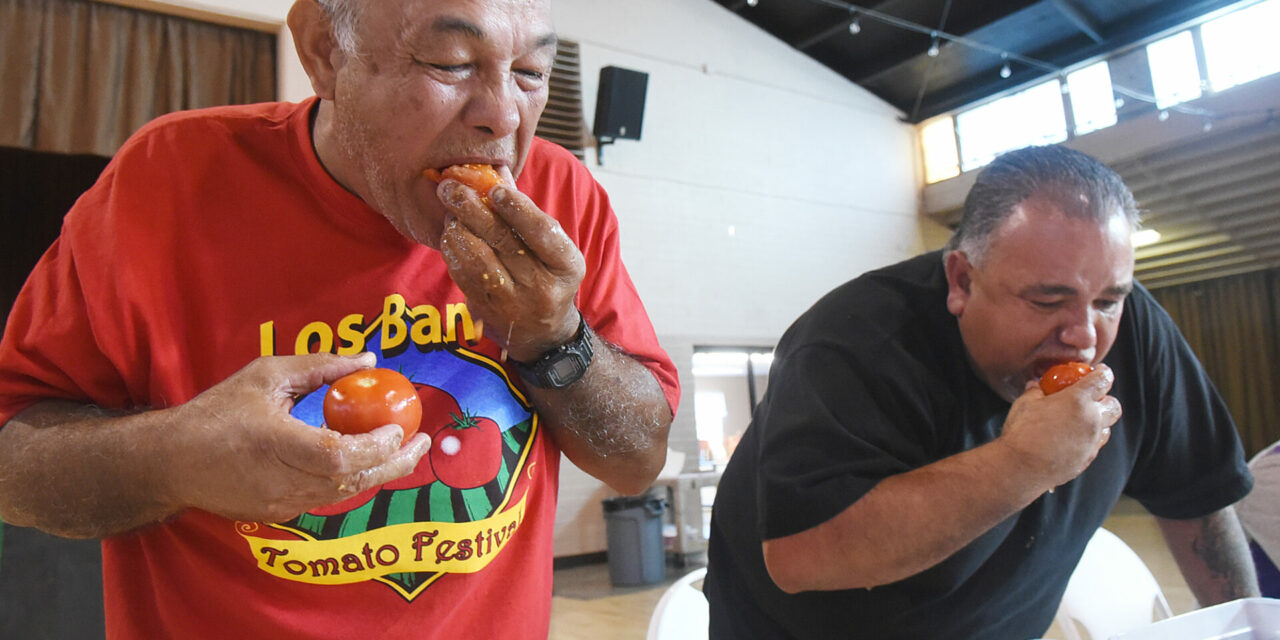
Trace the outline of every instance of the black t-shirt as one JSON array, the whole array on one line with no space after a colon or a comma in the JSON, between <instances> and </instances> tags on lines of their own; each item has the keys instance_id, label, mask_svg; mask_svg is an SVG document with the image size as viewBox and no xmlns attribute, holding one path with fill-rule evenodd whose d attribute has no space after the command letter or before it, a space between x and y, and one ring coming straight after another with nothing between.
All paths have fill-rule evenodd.
<instances>
[{"instance_id":1,"label":"black t-shirt","mask_svg":"<svg viewBox=\"0 0 1280 640\"><path fill-rule=\"evenodd\" d=\"M864 275L830 292L795 322L777 346L769 388L720 481L712 519L708 574L704 588L712 605L713 638L928 638L1019 639L1039 637L1050 625L1067 582L1088 541L1122 493L1138 500L1156 515L1168 518L1196 518L1236 502L1252 486L1235 426L1216 391L1169 317L1140 285L1128 298L1116 340L1105 361L1116 373L1112 392L1125 412L1106 445L1084 473L1005 520L938 565L900 582L875 588L787 595L772 584L763 564L761 541L803 531L836 516L886 477L906 472L996 439L1010 406L979 379L969 365L955 318L946 309L947 284L939 251Z\"/></svg>"}]
</instances>

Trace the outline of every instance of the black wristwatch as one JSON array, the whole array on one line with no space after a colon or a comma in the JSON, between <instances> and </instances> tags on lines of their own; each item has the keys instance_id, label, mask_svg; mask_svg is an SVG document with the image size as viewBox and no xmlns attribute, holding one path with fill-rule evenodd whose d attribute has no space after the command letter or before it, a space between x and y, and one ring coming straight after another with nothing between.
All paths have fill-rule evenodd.
<instances>
[{"instance_id":1,"label":"black wristwatch","mask_svg":"<svg viewBox=\"0 0 1280 640\"><path fill-rule=\"evenodd\" d=\"M515 368L523 380L532 385L541 388L561 389L567 387L583 377L593 357L592 339L593 333L580 313L580 323L575 336L568 342L552 349L533 362L528 364L512 360Z\"/></svg>"}]
</instances>

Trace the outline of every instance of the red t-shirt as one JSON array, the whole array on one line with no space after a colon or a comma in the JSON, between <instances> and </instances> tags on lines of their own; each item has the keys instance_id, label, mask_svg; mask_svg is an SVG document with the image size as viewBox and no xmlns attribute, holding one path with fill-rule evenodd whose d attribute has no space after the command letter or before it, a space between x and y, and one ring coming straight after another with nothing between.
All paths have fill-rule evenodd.
<instances>
[{"instance_id":1,"label":"red t-shirt","mask_svg":"<svg viewBox=\"0 0 1280 640\"><path fill-rule=\"evenodd\" d=\"M471 317L438 252L405 239L384 218L327 176L312 149L307 121L315 99L299 104L269 104L212 109L168 115L144 127L124 145L93 188L68 213L61 236L41 260L12 310L0 352L0 425L39 398L62 397L115 408L166 407L183 403L263 354L374 351L381 365L401 370L414 380L424 400L423 430L434 434L462 415L474 422L448 460L425 459L415 474L369 494L277 524L234 522L193 508L167 522L103 540L106 619L109 638L546 638L549 625L552 543L560 455L495 344ZM560 223L586 256L587 273L575 300L594 331L650 367L674 411L680 393L674 367L660 346L619 255L617 224L605 193L576 159L554 144L536 140L517 187ZM293 415L318 426L323 389L298 400Z\"/></svg>"}]
</instances>

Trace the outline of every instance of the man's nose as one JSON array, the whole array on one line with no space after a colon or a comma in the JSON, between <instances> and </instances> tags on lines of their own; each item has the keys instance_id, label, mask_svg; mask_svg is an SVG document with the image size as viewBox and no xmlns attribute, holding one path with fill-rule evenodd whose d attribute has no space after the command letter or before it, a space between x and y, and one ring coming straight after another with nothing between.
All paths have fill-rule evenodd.
<instances>
[{"instance_id":1,"label":"man's nose","mask_svg":"<svg viewBox=\"0 0 1280 640\"><path fill-rule=\"evenodd\" d=\"M513 134L520 125L520 112L516 97L517 88L510 73L504 73L482 83L471 97L464 120L468 125L496 138L502 138Z\"/></svg>"},{"instance_id":2,"label":"man's nose","mask_svg":"<svg viewBox=\"0 0 1280 640\"><path fill-rule=\"evenodd\" d=\"M1097 346L1097 329L1095 325L1095 315L1093 310L1087 307L1072 310L1059 329L1059 338L1062 343L1081 352L1091 351Z\"/></svg>"}]
</instances>

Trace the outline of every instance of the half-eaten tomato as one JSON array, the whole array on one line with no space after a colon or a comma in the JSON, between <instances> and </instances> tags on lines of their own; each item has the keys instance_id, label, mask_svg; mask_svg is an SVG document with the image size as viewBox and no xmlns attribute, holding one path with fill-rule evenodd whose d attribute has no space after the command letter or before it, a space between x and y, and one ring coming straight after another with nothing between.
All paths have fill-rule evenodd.
<instances>
[{"instance_id":1,"label":"half-eaten tomato","mask_svg":"<svg viewBox=\"0 0 1280 640\"><path fill-rule=\"evenodd\" d=\"M454 179L475 190L486 204L488 203L488 195L491 189L502 182L501 175L489 164L467 163L447 167L442 171L434 169L428 169L423 172L425 176L438 183L445 179Z\"/></svg>"}]
</instances>

